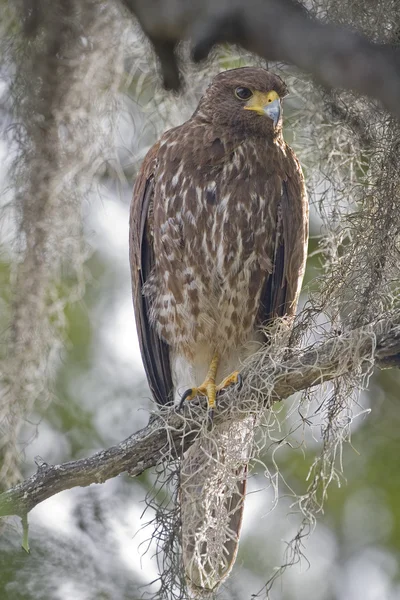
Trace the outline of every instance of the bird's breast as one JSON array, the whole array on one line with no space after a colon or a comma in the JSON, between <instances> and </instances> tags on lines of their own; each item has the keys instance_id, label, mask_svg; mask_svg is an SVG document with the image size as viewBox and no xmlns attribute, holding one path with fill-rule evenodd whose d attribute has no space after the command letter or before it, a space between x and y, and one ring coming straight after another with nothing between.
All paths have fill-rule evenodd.
<instances>
[{"instance_id":1,"label":"bird's breast","mask_svg":"<svg viewBox=\"0 0 400 600\"><path fill-rule=\"evenodd\" d=\"M178 337L188 345L194 344L196 340L209 340L217 337L224 345L240 343L254 327L261 292L265 279L272 271L277 209L280 192L280 182L277 177L267 175L260 164L249 165L241 155L218 170L197 171L191 179L183 167L176 177L160 183L158 193L162 201L155 206L154 225L155 272L153 278L154 309L153 314L161 335L169 343L177 344Z\"/></svg>"}]
</instances>

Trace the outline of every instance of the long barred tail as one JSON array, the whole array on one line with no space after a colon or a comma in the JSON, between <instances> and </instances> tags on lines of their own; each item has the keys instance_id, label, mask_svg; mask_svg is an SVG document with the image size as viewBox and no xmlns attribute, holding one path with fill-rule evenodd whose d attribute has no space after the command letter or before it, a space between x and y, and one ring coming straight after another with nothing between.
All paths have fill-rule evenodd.
<instances>
[{"instance_id":1,"label":"long barred tail","mask_svg":"<svg viewBox=\"0 0 400 600\"><path fill-rule=\"evenodd\" d=\"M252 416L240 421L230 421L214 426L212 430L201 436L186 452L182 461L180 477L180 490L183 566L188 586L194 597L199 597L215 591L231 570L236 558L238 547L243 513L246 485L247 467L253 442L254 420Z\"/></svg>"}]
</instances>

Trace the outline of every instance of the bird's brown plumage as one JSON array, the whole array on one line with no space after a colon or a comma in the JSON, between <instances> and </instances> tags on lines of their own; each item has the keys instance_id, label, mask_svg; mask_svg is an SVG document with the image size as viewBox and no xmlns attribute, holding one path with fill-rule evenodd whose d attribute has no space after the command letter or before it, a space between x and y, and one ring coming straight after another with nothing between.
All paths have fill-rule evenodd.
<instances>
[{"instance_id":1,"label":"bird's brown plumage","mask_svg":"<svg viewBox=\"0 0 400 600\"><path fill-rule=\"evenodd\" d=\"M269 117L254 110L245 110L246 103L234 94L239 86L264 95L274 90L280 100L286 93L286 86L280 78L263 69L249 67L223 72L217 76L206 91L191 119L179 127L166 132L147 154L135 184L131 213L130 253L135 311L140 345L149 384L157 402L164 404L178 398L187 388L202 382L212 357L216 352L221 358L219 373L220 378L239 366L238 362L253 351L262 338L260 327L278 316L294 316L305 266L308 225L307 199L300 166L293 152L283 139L281 119L275 126ZM238 534L241 519L236 516L233 520ZM228 569L221 569L216 578L222 579ZM198 579L193 585L200 587L209 585ZM244 502L235 502L241 512ZM236 547L228 551L234 556Z\"/></svg>"}]
</instances>

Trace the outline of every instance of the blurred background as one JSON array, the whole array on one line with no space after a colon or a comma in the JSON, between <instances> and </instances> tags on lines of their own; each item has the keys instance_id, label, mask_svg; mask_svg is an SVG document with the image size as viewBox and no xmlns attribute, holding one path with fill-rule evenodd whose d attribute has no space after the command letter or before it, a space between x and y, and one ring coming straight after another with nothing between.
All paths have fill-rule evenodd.
<instances>
[{"instance_id":1,"label":"blurred background","mask_svg":"<svg viewBox=\"0 0 400 600\"><path fill-rule=\"evenodd\" d=\"M0 313L2 383L3 489L35 471L36 456L51 464L82 458L120 441L146 424L153 406L140 358L131 299L128 247L129 206L135 176L145 152L163 131L188 119L212 76L222 70L248 64L261 64L280 74L288 83L290 94L284 105L284 134L302 162L310 192L311 220L309 255L300 308L319 290L343 238L344 222L358 201L352 190L367 185L371 156L354 133L354 118L371 130L388 121L385 112L357 98L318 88L306 75L284 64L266 63L234 48L220 47L206 64L195 67L188 62L186 46L182 50L186 86L179 96L161 89L156 62L137 27L105 2L94 23L81 13L79 48L59 56L65 70L48 81L59 91L51 98L58 150L39 152L41 123L49 123L43 82L52 64L41 63L53 24L48 13L40 39L23 38L19 16L3 1L0 5L5 15L0 41L6 59L0 73L2 98L0 119L4 135L1 140ZM269 596L276 600L400 600L400 435L399 373L393 369L374 372L365 388L349 397L345 441L335 449L336 472L316 521L306 519L305 536L297 541L302 555L275 582ZM145 497L154 494L155 474L149 471L134 480L124 475L99 485L69 490L40 503L29 515L31 554L21 549L22 530L19 518L0 523L0 598L7 600L134 600L157 593L158 566L151 540L154 511L146 506ZM327 385L322 395L296 396L273 410L260 456L251 470L239 556L231 577L220 591L220 598L249 599L260 592L277 568L285 564L303 520L301 497L307 493L312 465L321 456L325 418L320 399L331 397L333 389ZM47 276L37 265L24 272L34 219L51 233L41 250ZM43 278L47 291L40 308L22 312L23 299L34 293L29 277L32 272ZM370 35L380 14L383 36L385 15L379 12L364 15L363 28ZM342 12L343 21L360 26L359 15ZM310 339L317 339L324 328L325 316L315 327ZM21 401L20 407L6 414L13 396ZM30 201L34 189L40 202ZM367 121L372 109L375 121Z\"/></svg>"}]
</instances>

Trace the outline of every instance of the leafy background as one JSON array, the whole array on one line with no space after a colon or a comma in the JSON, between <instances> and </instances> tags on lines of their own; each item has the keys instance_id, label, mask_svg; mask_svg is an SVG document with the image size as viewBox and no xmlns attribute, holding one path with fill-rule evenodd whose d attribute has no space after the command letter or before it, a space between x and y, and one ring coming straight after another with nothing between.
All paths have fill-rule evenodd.
<instances>
[{"instance_id":1,"label":"leafy background","mask_svg":"<svg viewBox=\"0 0 400 600\"><path fill-rule=\"evenodd\" d=\"M57 352L52 402L39 402L23 429L19 442L24 477L35 471L35 456L53 464L83 457L119 441L146 424L152 403L141 363L131 303L128 255L128 212L134 177L145 151L163 130L188 118L212 73L250 61L231 52L218 55L211 64L195 71L194 83L180 99L159 89L152 65L135 64L118 93L117 118L113 135L113 158L104 157L105 167L94 180L82 209L86 257L84 264L85 293L69 299L62 310L66 325L63 348ZM332 483L315 528L302 541L303 558L285 571L275 584L270 596L277 600L391 600L400 599L400 471L399 467L400 443L399 373L391 370L374 373L355 407L351 443L346 443L336 459L344 474ZM21 548L21 525L17 518L1 525L0 548L0 597L9 600L70 600L135 599L156 592L158 571L151 536L152 509L146 509L145 496L153 491L155 476L151 471L134 480L124 475L99 486L66 491L42 503L29 514L31 554L27 555ZM221 598L245 599L261 590L277 566L284 564L289 546L303 517L293 505L293 497L306 493L308 472L322 446L319 420L309 423L301 418L302 406L296 398L274 409L278 418L261 458L270 476L260 462L253 465L245 511L242 541L234 572L221 592ZM293 94L285 104L285 138L293 144L305 168L309 183L318 180L310 156L310 134L302 123L305 108L301 90L309 85L304 76L289 71ZM2 234L4 242L0 259L0 327L6 330L9 302L9 285L14 257L12 249L13 219L3 221ZM317 276L323 271L317 242L323 230L316 195L312 196L310 253L302 298L318 286ZM3 165L4 205L12 197L7 176L11 144L4 138L0 147ZM60 297L77 284L68 269L60 283ZM313 89L316 98L322 91Z\"/></svg>"}]
</instances>

